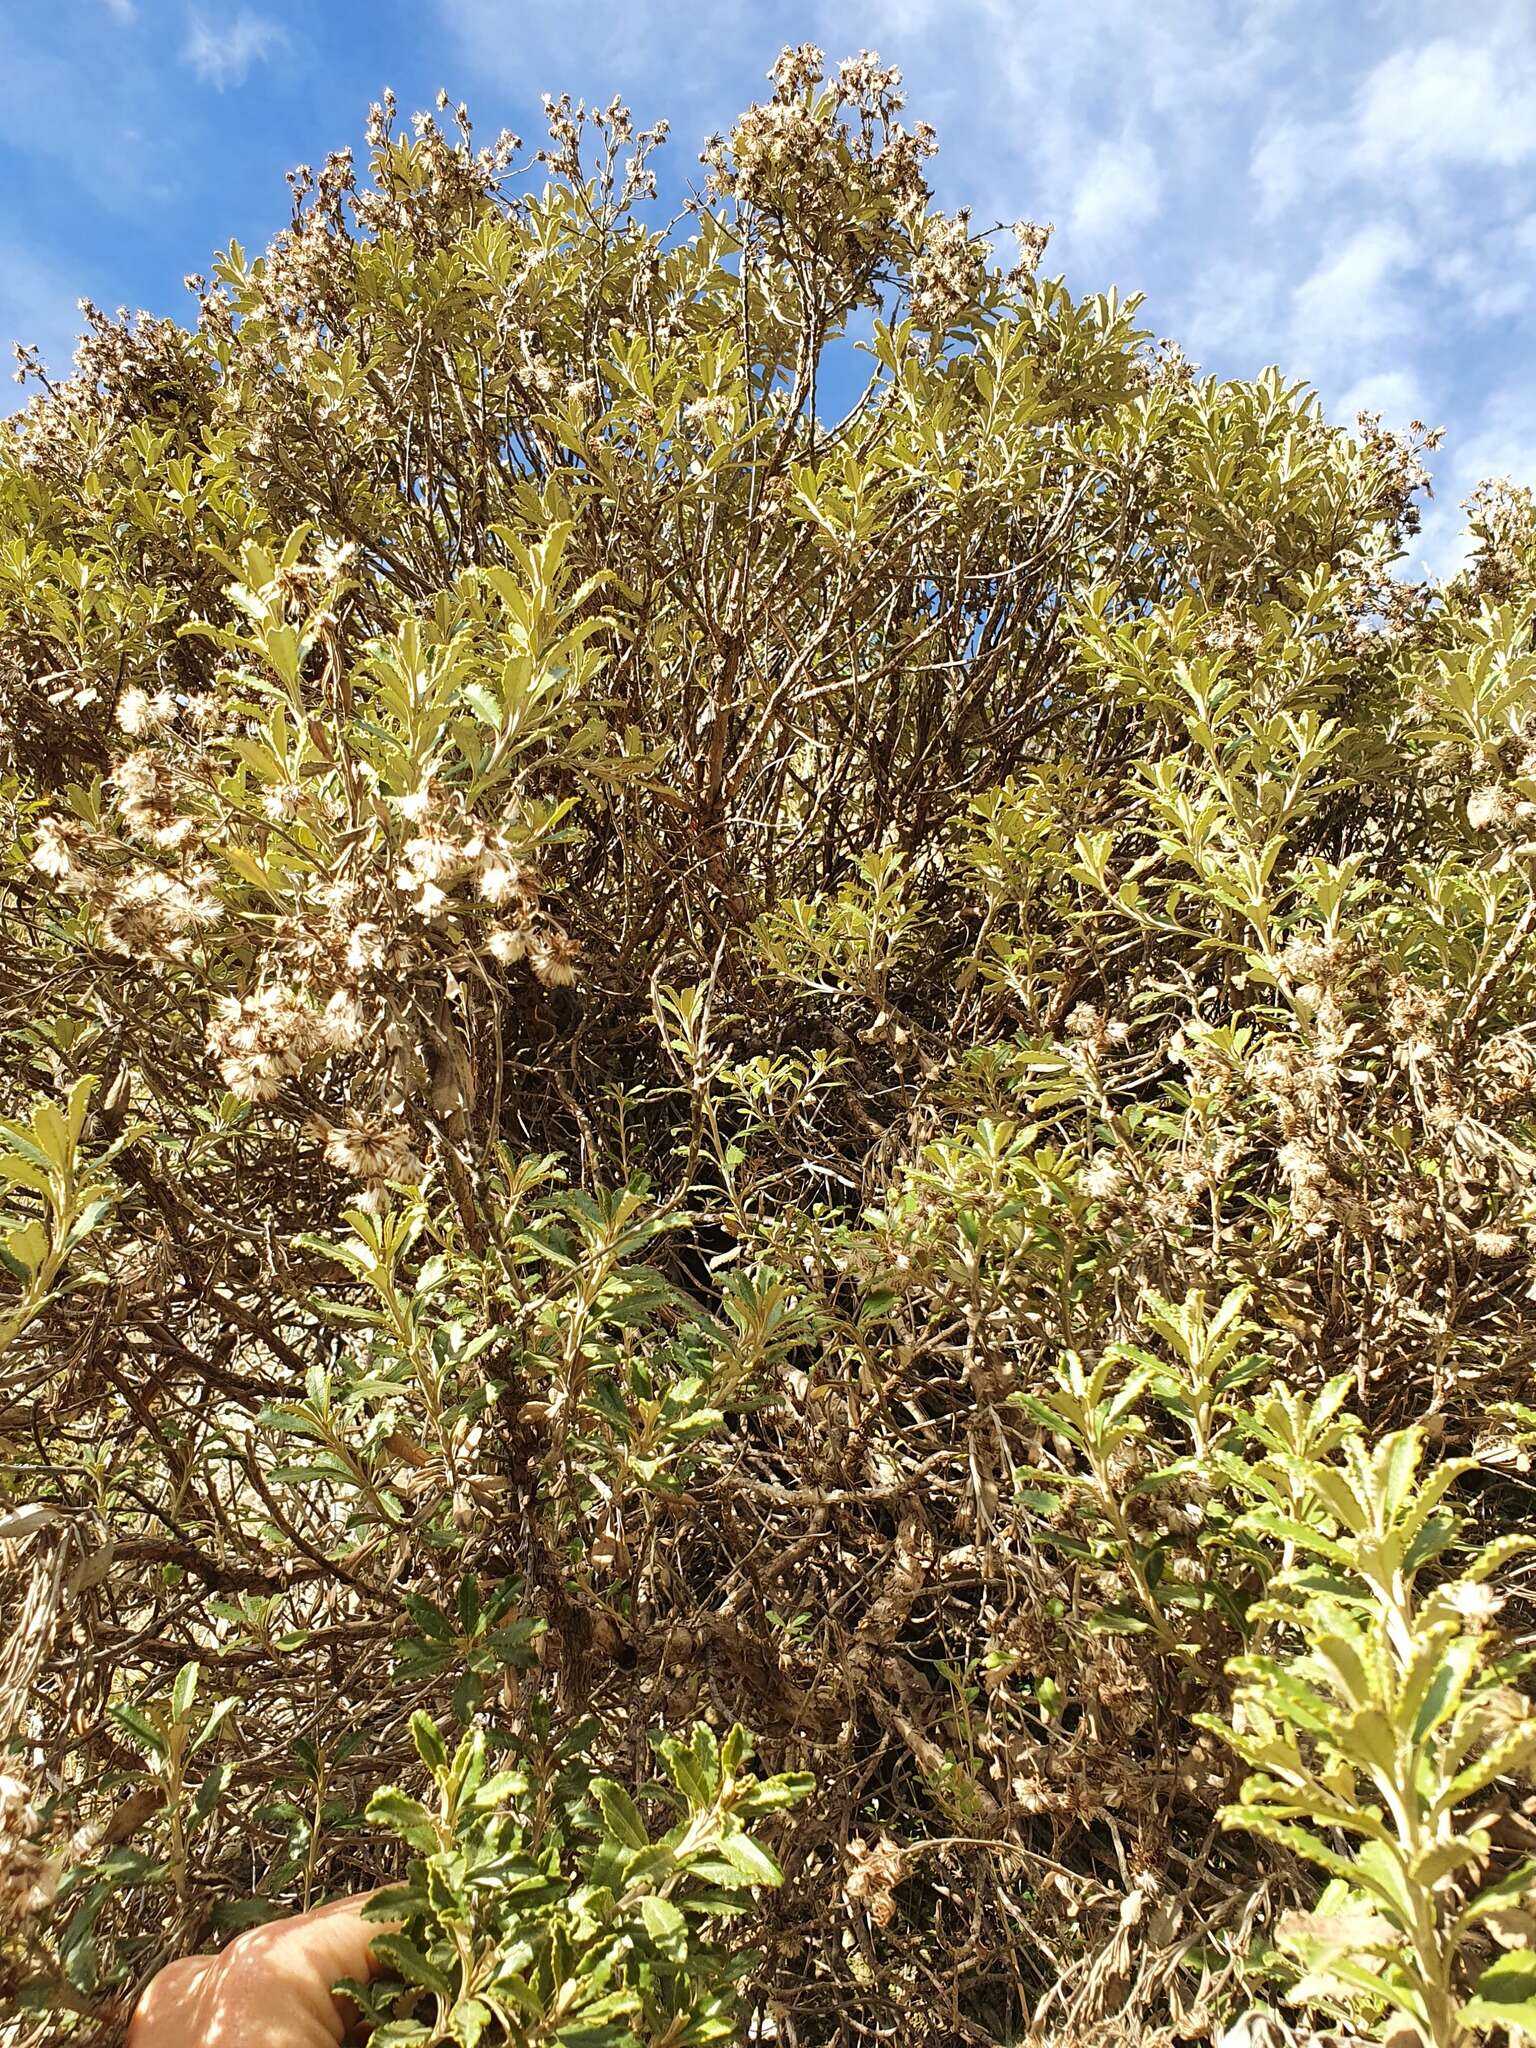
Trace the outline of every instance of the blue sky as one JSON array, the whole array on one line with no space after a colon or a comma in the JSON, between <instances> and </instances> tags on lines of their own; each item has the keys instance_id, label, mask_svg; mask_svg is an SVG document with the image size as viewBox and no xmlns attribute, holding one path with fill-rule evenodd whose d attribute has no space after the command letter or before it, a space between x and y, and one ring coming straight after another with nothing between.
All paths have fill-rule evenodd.
<instances>
[{"instance_id":1,"label":"blue sky","mask_svg":"<svg viewBox=\"0 0 1536 2048\"><path fill-rule=\"evenodd\" d=\"M910 117L932 120L941 140L932 175L941 204L971 204L978 225L1027 217L1057 224L1048 263L1079 287L1146 292L1146 321L1211 371L1246 375L1273 361L1314 382L1341 418L1366 404L1399 424L1416 415L1447 430L1423 549L1439 567L1454 559L1458 501L1482 474L1536 475L1536 0L821 0L790 7L739 0L558 0L0 0L0 338L36 340L55 364L67 360L78 298L182 314L182 279L231 236L260 245L286 217L285 168L360 138L367 103L389 84L408 113L446 86L482 127L536 135L541 92L626 96L641 117L669 116L672 189L693 174L699 140L765 89L763 74L783 42L814 39L834 60L868 46L906 72Z\"/></svg>"}]
</instances>

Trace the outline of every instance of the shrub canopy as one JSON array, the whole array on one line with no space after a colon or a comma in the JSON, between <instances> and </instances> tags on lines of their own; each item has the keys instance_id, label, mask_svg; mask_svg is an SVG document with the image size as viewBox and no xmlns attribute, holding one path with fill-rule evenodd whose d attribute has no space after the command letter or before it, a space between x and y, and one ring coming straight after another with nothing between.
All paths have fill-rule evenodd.
<instances>
[{"instance_id":1,"label":"shrub canopy","mask_svg":"<svg viewBox=\"0 0 1536 2048\"><path fill-rule=\"evenodd\" d=\"M0 1864L9 1984L40 2040L108 2038L153 1967L263 1916L400 1874L409 1888L390 2040L685 2042L758 2034L803 2044L1205 2034L1295 1987L1313 2015L1450 2043L1524 2011L1527 1706L1498 1616L1510 1547L1474 1552L1524 1521L1536 1141L1531 934L1536 925L1536 519L1511 486L1476 499L1468 567L1441 585L1403 580L1425 439L1333 426L1301 385L1205 379L1138 328L1136 303L1040 275L1041 231L1008 250L932 207L893 71L788 51L675 222L652 221L654 131L558 102L542 150L375 108L366 177L344 152L293 176L293 222L263 256L220 255L192 326L91 316L72 378L43 385L0 442L4 1278Z\"/></svg>"}]
</instances>

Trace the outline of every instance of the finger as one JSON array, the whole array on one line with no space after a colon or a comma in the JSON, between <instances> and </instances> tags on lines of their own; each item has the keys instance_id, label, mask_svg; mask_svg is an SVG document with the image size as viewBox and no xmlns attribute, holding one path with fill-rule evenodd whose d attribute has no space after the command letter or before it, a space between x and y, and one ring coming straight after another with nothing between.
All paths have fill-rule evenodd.
<instances>
[{"instance_id":1,"label":"finger","mask_svg":"<svg viewBox=\"0 0 1536 2048\"><path fill-rule=\"evenodd\" d=\"M351 2001L334 1997L332 1986L343 1977L366 1981L379 1967L370 1954L371 1940L389 1924L363 1919L363 1909L373 1893L343 1898L294 1919L271 1923L244 1938L250 1946L235 2007L250 2018L281 2012L284 2029L279 2048L317 2048L341 2042L357 2014Z\"/></svg>"},{"instance_id":2,"label":"finger","mask_svg":"<svg viewBox=\"0 0 1536 2048\"><path fill-rule=\"evenodd\" d=\"M335 2048L355 2016L350 2001L337 2001L330 1988L341 1977L364 1980L378 1968L369 1954L370 1941L390 1923L364 1921L361 1912L371 1893L337 1900L306 1915L267 1923L240 1936L216 1957L194 1957L172 1964L157 1975L139 2003L129 2048L211 2048L214 2043L236 2048L259 2042L263 2048Z\"/></svg>"},{"instance_id":3,"label":"finger","mask_svg":"<svg viewBox=\"0 0 1536 2048\"><path fill-rule=\"evenodd\" d=\"M215 1967L215 1957L195 1956L174 1961L159 1971L146 1988L137 2003L130 2026L127 2048L179 2048L184 2036L183 2015L194 2008L207 1975Z\"/></svg>"},{"instance_id":4,"label":"finger","mask_svg":"<svg viewBox=\"0 0 1536 2048\"><path fill-rule=\"evenodd\" d=\"M375 1894L371 1892L341 1898L285 1924L288 1936L319 1974L326 1974L327 1985L347 1976L364 1982L382 1967L369 1952L374 1937L401 1923L363 1919L363 1909Z\"/></svg>"}]
</instances>

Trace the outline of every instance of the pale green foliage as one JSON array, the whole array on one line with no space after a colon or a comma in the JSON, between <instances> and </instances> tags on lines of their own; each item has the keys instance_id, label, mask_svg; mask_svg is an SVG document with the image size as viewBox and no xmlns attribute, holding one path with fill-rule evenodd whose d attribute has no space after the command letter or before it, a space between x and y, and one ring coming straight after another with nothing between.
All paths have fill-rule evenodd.
<instances>
[{"instance_id":1,"label":"pale green foliage","mask_svg":"<svg viewBox=\"0 0 1536 2048\"><path fill-rule=\"evenodd\" d=\"M451 2042L474 2048L493 2024L519 2048L555 2042L605 2048L664 2042L679 2048L730 2038L736 2031L734 1984L744 1965L710 1945L711 1926L746 1909L743 1892L782 1882L778 1865L745 1823L803 1802L813 1781L791 1773L760 1780L746 1769L751 1744L738 1726L721 1742L701 1723L688 1743L666 1735L655 1741L667 1780L642 1789L643 1804L663 1810L663 1830L654 1836L632 1794L585 1763L596 1725L582 1722L556 1739L547 1709L535 1702L525 1737L501 1736L491 1753L483 1730L467 1733L450 1754L437 1727L422 1713L412 1719L414 1744L433 1781L427 1803L396 1787L381 1788L369 1804L369 1818L403 1840L412 1853L406 1883L377 1893L367 1913L394 1926L374 1940L386 1976L352 1990L365 2012L382 2022L370 2037L381 2048L421 2048Z\"/></svg>"},{"instance_id":2,"label":"pale green foliage","mask_svg":"<svg viewBox=\"0 0 1536 2048\"><path fill-rule=\"evenodd\" d=\"M226 1695L205 1711L197 1705L201 1671L196 1662L181 1666L167 1696L142 1698L137 1704L117 1703L112 1709L112 1718L144 1754L147 1781L168 1815L168 1851L164 1871L179 1896L184 1896L198 1832L219 1799L229 1776L229 1764L206 1759L194 1769L199 1753L212 1744L239 1701ZM161 1874L146 1871L135 1874L147 1877Z\"/></svg>"},{"instance_id":3,"label":"pale green foliage","mask_svg":"<svg viewBox=\"0 0 1536 2048\"><path fill-rule=\"evenodd\" d=\"M1473 1982L1458 1969L1459 1951L1471 1931L1488 1922L1523 1948L1534 1928L1520 1901L1536 1879L1536 1862L1520 1863L1480 1890L1492 1848L1485 1797L1499 1780L1524 1769L1536 1753L1536 1715L1512 1685L1527 1659L1500 1652L1491 1624L1500 1604L1487 1583L1530 1539L1502 1537L1449 1577L1436 1568L1458 1533L1443 1498L1464 1466L1449 1460L1422 1474L1423 1432L1412 1428L1392 1433L1369 1451L1357 1435L1345 1436L1334 1457L1283 1455L1295 1490L1294 1509L1255 1508L1245 1522L1295 1555L1249 1618L1272 1648L1237 1659L1233 1726L1210 1720L1256 1771L1222 1819L1282 1843L1323 1868L1332 1878L1315 1909L1282 1923L1279 1936L1308 1972L1294 1994L1376 2014L1388 2007L1409 2017L1424 2039L1446 2048L1474 2027L1536 2024L1536 2003L1509 1995L1514 1958L1494 1964ZM1357 1841L1350 1851L1333 1846L1340 1836Z\"/></svg>"},{"instance_id":4,"label":"pale green foliage","mask_svg":"<svg viewBox=\"0 0 1536 2048\"><path fill-rule=\"evenodd\" d=\"M93 1159L82 1143L94 1081L85 1075L72 1086L62 1107L46 1099L35 1101L25 1121L0 1122L0 1181L11 1194L23 1192L34 1199L33 1211L20 1220L0 1219L0 1266L17 1291L0 1313L0 1358L48 1306L67 1279L70 1255L101 1225L114 1206L115 1187L100 1171L128 1138L124 1137Z\"/></svg>"},{"instance_id":5,"label":"pale green foliage","mask_svg":"<svg viewBox=\"0 0 1536 2048\"><path fill-rule=\"evenodd\" d=\"M1214 2038L1258 1999L1299 1998L1298 2026L1412 2030L1436 2048L1525 2011L1532 1945L1523 1565L1536 1348L1536 519L1515 486L1473 500L1468 568L1439 586L1394 574L1417 522L1423 440L1331 423L1303 385L1200 377L1113 291L1082 296L932 206L893 72L786 51L767 99L704 149L705 186L671 226L647 211L655 133L555 102L542 155L376 110L367 162L297 175L294 223L264 254L224 250L189 327L92 319L73 378L52 378L0 444L2 1406L0 1900L13 1910L3 1989L46 2045L118 2023L149 1971L240 1926L420 1867L409 1927L426 1995L405 2022L501 2042L594 2023L645 2040L711 2025L799 2042ZM772 1784L816 1787L749 1849L737 1725L756 1730ZM650 1785L649 1728L695 1734ZM522 1892L486 1873L503 1852L542 1873ZM1230 1740L1263 1750L1241 1799Z\"/></svg>"}]
</instances>

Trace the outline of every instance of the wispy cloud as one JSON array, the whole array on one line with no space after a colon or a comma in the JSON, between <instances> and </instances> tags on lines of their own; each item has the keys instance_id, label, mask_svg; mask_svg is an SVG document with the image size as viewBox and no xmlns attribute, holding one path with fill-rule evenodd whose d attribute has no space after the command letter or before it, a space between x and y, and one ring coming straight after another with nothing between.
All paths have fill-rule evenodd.
<instances>
[{"instance_id":1,"label":"wispy cloud","mask_svg":"<svg viewBox=\"0 0 1536 2048\"><path fill-rule=\"evenodd\" d=\"M1192 258L1193 280L1175 295L1175 318L1170 329L1201 364L1222 364L1234 372L1251 373L1277 360L1283 352L1280 335L1285 294L1279 271L1246 253L1234 251L1204 262Z\"/></svg>"},{"instance_id":2,"label":"wispy cloud","mask_svg":"<svg viewBox=\"0 0 1536 2048\"><path fill-rule=\"evenodd\" d=\"M1488 232L1478 232L1469 221L1436 255L1432 269L1439 287L1453 293L1462 314L1476 324L1506 323L1536 303L1536 211L1511 220L1501 220Z\"/></svg>"},{"instance_id":3,"label":"wispy cloud","mask_svg":"<svg viewBox=\"0 0 1536 2048\"><path fill-rule=\"evenodd\" d=\"M118 21L125 24L132 24L137 19L137 8L134 0L103 0L108 12Z\"/></svg>"},{"instance_id":4,"label":"wispy cloud","mask_svg":"<svg viewBox=\"0 0 1536 2048\"><path fill-rule=\"evenodd\" d=\"M1379 413L1389 425L1401 428L1423 410L1423 395L1419 377L1410 369L1388 367L1360 378L1338 395L1335 401L1335 410L1341 420L1348 424L1361 412Z\"/></svg>"},{"instance_id":5,"label":"wispy cloud","mask_svg":"<svg viewBox=\"0 0 1536 2048\"><path fill-rule=\"evenodd\" d=\"M182 61L218 91L243 82L254 65L263 62L287 41L279 23L243 8L218 23L196 13L190 18L187 38L182 51Z\"/></svg>"},{"instance_id":6,"label":"wispy cloud","mask_svg":"<svg viewBox=\"0 0 1536 2048\"><path fill-rule=\"evenodd\" d=\"M1415 242L1404 227L1390 219L1363 225L1297 285L1292 295L1291 324L1293 346L1316 366L1343 356L1354 357L1359 348L1399 333L1409 322L1409 308L1399 288L1398 278L1415 262Z\"/></svg>"},{"instance_id":7,"label":"wispy cloud","mask_svg":"<svg viewBox=\"0 0 1536 2048\"><path fill-rule=\"evenodd\" d=\"M1508 41L1442 37L1413 48L1396 51L1376 66L1362 83L1356 105L1355 163L1363 173L1411 181L1429 167L1443 165L1514 165L1536 152L1536 54Z\"/></svg>"},{"instance_id":8,"label":"wispy cloud","mask_svg":"<svg viewBox=\"0 0 1536 2048\"><path fill-rule=\"evenodd\" d=\"M1536 155L1536 47L1529 14L1523 19L1495 15L1481 24L1481 34L1409 42L1389 52L1361 75L1336 111L1297 116L1288 112L1266 122L1249 157L1249 172L1265 214L1273 216L1353 190L1372 189L1406 212L1437 207L1459 172L1509 170Z\"/></svg>"},{"instance_id":9,"label":"wispy cloud","mask_svg":"<svg viewBox=\"0 0 1536 2048\"><path fill-rule=\"evenodd\" d=\"M1101 146L1094 152L1084 176L1073 195L1068 225L1071 235L1089 249L1138 229L1156 217L1161 203L1162 180L1156 158L1148 145L1137 138Z\"/></svg>"},{"instance_id":10,"label":"wispy cloud","mask_svg":"<svg viewBox=\"0 0 1536 2048\"><path fill-rule=\"evenodd\" d=\"M1284 214L1301 200L1337 182L1340 161L1348 146L1348 131L1337 121L1307 120L1285 117L1266 126L1249 156L1248 171L1264 217L1270 220Z\"/></svg>"}]
</instances>

